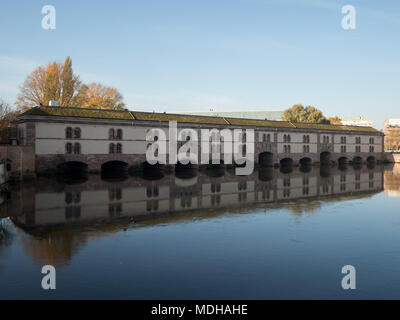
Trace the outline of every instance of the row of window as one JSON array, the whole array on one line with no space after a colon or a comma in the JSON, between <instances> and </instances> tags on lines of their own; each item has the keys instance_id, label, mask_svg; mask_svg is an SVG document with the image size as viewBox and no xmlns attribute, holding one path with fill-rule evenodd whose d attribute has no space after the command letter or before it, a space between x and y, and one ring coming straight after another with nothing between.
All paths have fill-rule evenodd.
<instances>
[{"instance_id":1,"label":"row of window","mask_svg":"<svg viewBox=\"0 0 400 320\"><path fill-rule=\"evenodd\" d=\"M80 143L75 143L73 144L69 142L65 144L65 152L68 154L81 154L81 147ZM117 144L111 143L110 142L109 149L109 153L112 154L116 153L119 154L123 153L123 151L122 144L118 143Z\"/></svg>"},{"instance_id":2,"label":"row of window","mask_svg":"<svg viewBox=\"0 0 400 320\"><path fill-rule=\"evenodd\" d=\"M69 142L65 146L66 154L81 154L81 147L80 143L75 143L73 144ZM121 143L113 144L115 143L109 143L109 154L123 154L123 147ZM291 145L283 145L283 153L291 153ZM303 145L303 153L310 153L310 145ZM220 146L218 145L212 145L212 153L219 152ZM342 153L347 153L347 147L342 144L340 151ZM360 153L361 151L361 146L355 146L355 152ZM243 155L247 154L246 153L246 145L243 145L242 148ZM374 152L374 146L369 146L369 152ZM158 154L158 148L156 151L156 157Z\"/></svg>"},{"instance_id":3,"label":"row of window","mask_svg":"<svg viewBox=\"0 0 400 320\"><path fill-rule=\"evenodd\" d=\"M271 135L269 134L265 134L264 132L262 140L264 142L270 143L271 141Z\"/></svg>"},{"instance_id":4,"label":"row of window","mask_svg":"<svg viewBox=\"0 0 400 320\"><path fill-rule=\"evenodd\" d=\"M330 141L330 137L328 136L323 136L323 143L329 143Z\"/></svg>"},{"instance_id":5,"label":"row of window","mask_svg":"<svg viewBox=\"0 0 400 320\"><path fill-rule=\"evenodd\" d=\"M81 129L78 127L73 128L68 126L66 129L66 139L81 139ZM122 129L118 129L111 128L109 131L109 140L123 140L123 133ZM262 142L271 142L271 135L263 133ZM291 136L288 134L284 134L283 139L284 143L291 143ZM310 143L310 135L303 135L303 143ZM340 139L340 144L347 144L347 137L343 135ZM323 143L329 143L330 139L329 136L323 136ZM361 137L356 137L356 144L361 144ZM374 144L374 139L372 136L369 140L369 144ZM242 133L242 138L244 142L246 139L246 134ZM155 136L154 142L158 140L158 136ZM189 141L191 137L187 136L187 141ZM216 134L214 131L212 135ZM213 138L219 138L218 136Z\"/></svg>"},{"instance_id":6,"label":"row of window","mask_svg":"<svg viewBox=\"0 0 400 320\"><path fill-rule=\"evenodd\" d=\"M110 129L109 130L109 139L112 140L122 140L123 138L123 136L122 129L116 129L112 128Z\"/></svg>"},{"instance_id":7,"label":"row of window","mask_svg":"<svg viewBox=\"0 0 400 320\"><path fill-rule=\"evenodd\" d=\"M81 137L81 129L78 127L73 128L71 127L67 127L65 131L65 135L66 139L80 139ZM123 138L123 133L122 129L116 129L112 128L110 129L109 130L109 139L112 140L122 140Z\"/></svg>"},{"instance_id":8,"label":"row of window","mask_svg":"<svg viewBox=\"0 0 400 320\"><path fill-rule=\"evenodd\" d=\"M67 154L80 154L81 152L81 145L79 143L75 143L73 144L68 142L65 146L65 150Z\"/></svg>"},{"instance_id":9,"label":"row of window","mask_svg":"<svg viewBox=\"0 0 400 320\"><path fill-rule=\"evenodd\" d=\"M291 151L291 146L289 145L284 145L283 147L284 153L290 153Z\"/></svg>"},{"instance_id":10,"label":"row of window","mask_svg":"<svg viewBox=\"0 0 400 320\"><path fill-rule=\"evenodd\" d=\"M285 143L290 143L291 141L291 136L290 135L286 135L286 133L283 137L284 144Z\"/></svg>"},{"instance_id":11,"label":"row of window","mask_svg":"<svg viewBox=\"0 0 400 320\"><path fill-rule=\"evenodd\" d=\"M65 133L66 139L80 139L81 137L81 129L78 127L74 128L74 129L71 127L67 127Z\"/></svg>"},{"instance_id":12,"label":"row of window","mask_svg":"<svg viewBox=\"0 0 400 320\"><path fill-rule=\"evenodd\" d=\"M122 152L122 144L118 143L117 144L111 143L110 142L109 149L109 153L111 154L118 153L116 154L121 154Z\"/></svg>"}]
</instances>

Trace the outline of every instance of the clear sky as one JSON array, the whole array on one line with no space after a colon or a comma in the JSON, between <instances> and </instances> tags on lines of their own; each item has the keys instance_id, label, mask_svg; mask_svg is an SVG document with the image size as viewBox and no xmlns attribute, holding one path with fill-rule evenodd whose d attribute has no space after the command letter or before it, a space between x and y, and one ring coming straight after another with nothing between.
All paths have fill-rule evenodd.
<instances>
[{"instance_id":1,"label":"clear sky","mask_svg":"<svg viewBox=\"0 0 400 320\"><path fill-rule=\"evenodd\" d=\"M283 109L298 103L317 106L328 116L353 117L364 116L374 118L376 127L380 128L385 118L400 117L400 40L400 0L349 0L343 1L329 0L162 0L120 1L2 0L0 6L0 97L13 104L24 77L38 66L55 60L62 61L69 55L72 59L74 70L84 82L96 81L119 88L129 109L164 111L190 110ZM56 7L56 30L45 30L41 28L42 7L48 3ZM341 26L342 14L341 7L351 3L356 9L356 30L344 30Z\"/></svg>"}]
</instances>

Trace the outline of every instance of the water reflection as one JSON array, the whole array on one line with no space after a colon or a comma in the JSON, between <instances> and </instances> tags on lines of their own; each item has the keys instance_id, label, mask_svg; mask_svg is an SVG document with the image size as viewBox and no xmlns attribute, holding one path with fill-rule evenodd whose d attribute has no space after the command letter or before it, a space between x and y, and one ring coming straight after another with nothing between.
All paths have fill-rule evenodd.
<instances>
[{"instance_id":1,"label":"water reflection","mask_svg":"<svg viewBox=\"0 0 400 320\"><path fill-rule=\"evenodd\" d=\"M385 166L384 175L384 187L385 193L389 196L396 197L400 197L400 163L396 163L388 166Z\"/></svg>"},{"instance_id":2,"label":"water reflection","mask_svg":"<svg viewBox=\"0 0 400 320\"><path fill-rule=\"evenodd\" d=\"M384 167L363 167L340 169L322 166L322 167L293 168L282 170L271 168L260 169L249 176L236 176L230 171L220 172L189 170L181 170L174 175L151 175L151 180L141 177L129 177L125 175L118 179L96 175L90 175L83 180L69 179L63 181L43 178L34 183L14 186L10 194L10 198L1 208L1 215L9 217L23 231L22 242L27 253L39 264L65 265L84 243L89 240L107 234L144 225L170 222L194 217L205 218L232 212L244 213L260 206L269 210L285 208L295 215L312 212L320 208L322 202L366 197L383 190ZM400 174L387 177L385 172L385 176L388 180L386 184L394 185L390 180L400 181ZM397 183L393 188L399 190Z\"/></svg>"}]
</instances>

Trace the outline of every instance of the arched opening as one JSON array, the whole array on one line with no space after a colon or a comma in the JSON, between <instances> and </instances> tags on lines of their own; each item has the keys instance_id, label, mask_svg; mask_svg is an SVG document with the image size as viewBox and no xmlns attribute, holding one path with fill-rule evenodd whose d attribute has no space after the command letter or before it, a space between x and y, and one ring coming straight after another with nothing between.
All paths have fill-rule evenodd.
<instances>
[{"instance_id":1,"label":"arched opening","mask_svg":"<svg viewBox=\"0 0 400 320\"><path fill-rule=\"evenodd\" d=\"M178 161L176 165L175 166L175 173L176 177L178 177L182 179L192 178L197 175L196 168L197 170L197 165L191 164L193 163L183 164Z\"/></svg>"},{"instance_id":2,"label":"arched opening","mask_svg":"<svg viewBox=\"0 0 400 320\"><path fill-rule=\"evenodd\" d=\"M105 162L101 167L101 175L103 179L108 180L112 180L116 179L119 180L127 178L128 174L128 165L126 162L120 161L108 161L110 162Z\"/></svg>"},{"instance_id":3,"label":"arched opening","mask_svg":"<svg viewBox=\"0 0 400 320\"><path fill-rule=\"evenodd\" d=\"M133 176L139 177L142 178L146 180L158 180L164 177L164 166L158 163L157 163L153 165L147 162L147 161L139 165L133 166L129 169L129 173Z\"/></svg>"},{"instance_id":4,"label":"arched opening","mask_svg":"<svg viewBox=\"0 0 400 320\"><path fill-rule=\"evenodd\" d=\"M263 168L259 169L258 174L259 180L264 181L271 181L273 179L274 175L274 168L272 167L266 167L268 168Z\"/></svg>"},{"instance_id":5,"label":"arched opening","mask_svg":"<svg viewBox=\"0 0 400 320\"><path fill-rule=\"evenodd\" d=\"M300 166L305 167L310 167L312 164L312 159L307 157L305 157L301 159L300 160L299 162Z\"/></svg>"},{"instance_id":6,"label":"arched opening","mask_svg":"<svg viewBox=\"0 0 400 320\"><path fill-rule=\"evenodd\" d=\"M312 166L310 165L302 165L299 167L299 171L304 173L308 173L312 171Z\"/></svg>"},{"instance_id":7,"label":"arched opening","mask_svg":"<svg viewBox=\"0 0 400 320\"><path fill-rule=\"evenodd\" d=\"M259 166L262 167L268 167L273 166L273 154L270 152L263 152L259 154Z\"/></svg>"},{"instance_id":8,"label":"arched opening","mask_svg":"<svg viewBox=\"0 0 400 320\"><path fill-rule=\"evenodd\" d=\"M353 158L353 164L362 164L362 158L359 156L357 156Z\"/></svg>"},{"instance_id":9,"label":"arched opening","mask_svg":"<svg viewBox=\"0 0 400 320\"><path fill-rule=\"evenodd\" d=\"M374 156L370 156L367 158L367 162L369 163L373 163L376 162L376 158Z\"/></svg>"},{"instance_id":10,"label":"arched opening","mask_svg":"<svg viewBox=\"0 0 400 320\"><path fill-rule=\"evenodd\" d=\"M280 163L281 167L289 167L293 166L293 159L289 158L284 158L280 160Z\"/></svg>"},{"instance_id":11,"label":"arched opening","mask_svg":"<svg viewBox=\"0 0 400 320\"><path fill-rule=\"evenodd\" d=\"M281 166L279 170L280 170L280 172L284 174L288 174L293 172L293 166Z\"/></svg>"},{"instance_id":12,"label":"arched opening","mask_svg":"<svg viewBox=\"0 0 400 320\"><path fill-rule=\"evenodd\" d=\"M66 171L73 172L87 172L88 170L88 166L86 163L78 161L69 161L64 163L63 163L58 166L58 169L60 169L66 172Z\"/></svg>"},{"instance_id":13,"label":"arched opening","mask_svg":"<svg viewBox=\"0 0 400 320\"><path fill-rule=\"evenodd\" d=\"M376 164L376 158L373 156L371 156L367 158L367 167L370 169L374 168Z\"/></svg>"},{"instance_id":14,"label":"arched opening","mask_svg":"<svg viewBox=\"0 0 400 320\"><path fill-rule=\"evenodd\" d=\"M205 174L211 177L220 177L224 176L225 172L225 168L224 161L221 159L218 164L213 164L211 159L208 165L205 166Z\"/></svg>"},{"instance_id":15,"label":"arched opening","mask_svg":"<svg viewBox=\"0 0 400 320\"><path fill-rule=\"evenodd\" d=\"M57 168L60 174L59 179L63 182L70 184L80 183L86 181L88 177L88 166L86 163L77 161L71 161L60 164Z\"/></svg>"},{"instance_id":16,"label":"arched opening","mask_svg":"<svg viewBox=\"0 0 400 320\"><path fill-rule=\"evenodd\" d=\"M338 159L338 162L339 166L343 166L348 164L348 160L347 157L342 157Z\"/></svg>"},{"instance_id":17,"label":"arched opening","mask_svg":"<svg viewBox=\"0 0 400 320\"><path fill-rule=\"evenodd\" d=\"M320 166L320 176L324 178L326 178L330 176L331 167L326 165L322 166Z\"/></svg>"},{"instance_id":18,"label":"arched opening","mask_svg":"<svg viewBox=\"0 0 400 320\"><path fill-rule=\"evenodd\" d=\"M330 164L331 160L331 156L330 152L322 152L320 155L320 162L323 166L324 165Z\"/></svg>"}]
</instances>

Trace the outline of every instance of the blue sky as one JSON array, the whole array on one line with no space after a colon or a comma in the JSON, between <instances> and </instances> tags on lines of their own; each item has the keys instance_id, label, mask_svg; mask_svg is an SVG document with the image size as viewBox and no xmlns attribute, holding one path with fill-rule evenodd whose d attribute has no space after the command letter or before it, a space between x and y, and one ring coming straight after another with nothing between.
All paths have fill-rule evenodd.
<instances>
[{"instance_id":1,"label":"blue sky","mask_svg":"<svg viewBox=\"0 0 400 320\"><path fill-rule=\"evenodd\" d=\"M84 82L96 81L119 88L129 108L139 110L171 111L188 110L283 109L298 103L317 106L328 116L354 117L363 116L375 118L375 127L380 127L385 118L400 117L400 91L399 87L400 65L400 1L344 0L173 0L111 1L31 1L16 1L2 0L0 6L0 97L12 103L25 76L38 66L55 60L63 61L68 54L72 58L74 70ZM341 7L347 4L355 5L357 16L357 30L343 30ZM42 7L48 4L54 5L57 13L56 30L41 29Z\"/></svg>"}]
</instances>

